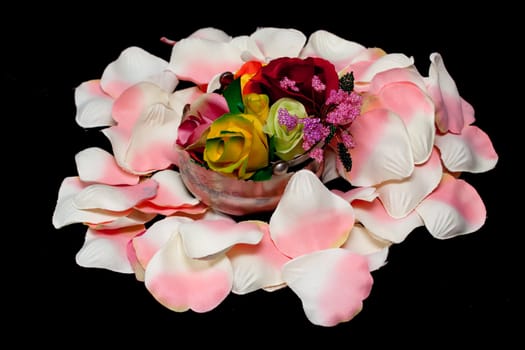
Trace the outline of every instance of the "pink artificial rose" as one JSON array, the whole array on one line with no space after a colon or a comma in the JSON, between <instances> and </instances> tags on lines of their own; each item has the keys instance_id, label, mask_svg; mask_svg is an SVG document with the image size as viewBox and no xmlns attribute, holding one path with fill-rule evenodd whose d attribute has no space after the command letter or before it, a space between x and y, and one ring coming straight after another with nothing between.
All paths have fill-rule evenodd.
<instances>
[{"instance_id":1,"label":"pink artificial rose","mask_svg":"<svg viewBox=\"0 0 525 350\"><path fill-rule=\"evenodd\" d=\"M216 93L207 93L202 95L190 105L189 109L185 111L180 125L178 129L177 145L187 149L202 152L204 147L207 131L214 120L224 114L230 112L225 98L221 95Z\"/></svg>"}]
</instances>

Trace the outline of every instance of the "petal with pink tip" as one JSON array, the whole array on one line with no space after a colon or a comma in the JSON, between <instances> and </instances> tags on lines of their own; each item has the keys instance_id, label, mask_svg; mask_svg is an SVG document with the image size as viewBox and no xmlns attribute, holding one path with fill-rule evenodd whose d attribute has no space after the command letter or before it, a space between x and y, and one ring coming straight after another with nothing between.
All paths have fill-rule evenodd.
<instances>
[{"instance_id":1,"label":"petal with pink tip","mask_svg":"<svg viewBox=\"0 0 525 350\"><path fill-rule=\"evenodd\" d=\"M306 36L298 30L290 28L263 27L256 30L250 37L258 48L263 56L263 62L267 62L272 59L280 57L296 57L298 56L306 41Z\"/></svg>"},{"instance_id":2,"label":"petal with pink tip","mask_svg":"<svg viewBox=\"0 0 525 350\"><path fill-rule=\"evenodd\" d=\"M147 174L157 170L165 169L174 163L177 157L174 145L177 135L177 130L180 123L180 115L167 106L161 103L158 103L146 106L136 121L130 133L127 130L120 128L120 124L115 127L104 129L103 133L110 139L117 162L121 167L130 172L136 174Z\"/></svg>"},{"instance_id":3,"label":"petal with pink tip","mask_svg":"<svg viewBox=\"0 0 525 350\"><path fill-rule=\"evenodd\" d=\"M349 65L344 68L339 74L344 74L350 72L353 74L355 83L354 88L355 92L360 92L359 85L363 83L366 85L370 81L363 81L363 78L367 71L370 66L377 60L381 57L386 55L386 51L376 47L371 48L366 48L353 58Z\"/></svg>"},{"instance_id":4,"label":"petal with pink tip","mask_svg":"<svg viewBox=\"0 0 525 350\"><path fill-rule=\"evenodd\" d=\"M420 164L426 161L429 157L433 149L435 133L434 105L431 99L416 85L410 82L397 82L384 85L377 93L381 105L385 108L396 113L403 121L407 129L415 164Z\"/></svg>"},{"instance_id":5,"label":"petal with pink tip","mask_svg":"<svg viewBox=\"0 0 525 350\"><path fill-rule=\"evenodd\" d=\"M234 72L244 63L241 59L241 51L235 46L227 42L212 41L203 39L190 37L179 41L174 45L171 55L169 69L174 72L180 80L189 81L199 84L206 84L217 74L228 71Z\"/></svg>"},{"instance_id":6,"label":"petal with pink tip","mask_svg":"<svg viewBox=\"0 0 525 350\"><path fill-rule=\"evenodd\" d=\"M377 190L380 199L389 215L394 218L402 218L411 213L421 201L436 188L441 180L443 171L438 152L434 149L430 158L426 163L415 166L414 170L410 176L400 181L391 181L378 185Z\"/></svg>"},{"instance_id":7,"label":"petal with pink tip","mask_svg":"<svg viewBox=\"0 0 525 350\"><path fill-rule=\"evenodd\" d=\"M313 172L304 169L296 172L290 179L280 200L269 221L270 233L272 239L279 250L284 254L292 258L318 250L336 247L340 246L346 239L354 223L354 217L353 210L350 204L342 198L328 190Z\"/></svg>"},{"instance_id":8,"label":"petal with pink tip","mask_svg":"<svg viewBox=\"0 0 525 350\"><path fill-rule=\"evenodd\" d=\"M171 310L181 312L191 309L197 312L206 312L215 308L227 297L231 290L233 277L231 264L225 255L220 255L213 259L206 260L192 259L186 256L184 250L180 235L174 234L169 240L150 260L145 272L145 286L160 303Z\"/></svg>"},{"instance_id":9,"label":"petal with pink tip","mask_svg":"<svg viewBox=\"0 0 525 350\"><path fill-rule=\"evenodd\" d=\"M96 230L112 230L127 227L141 225L152 220L156 215L156 213L146 213L133 209L131 209L129 214L117 218L111 221L107 222L91 223L86 223L90 228Z\"/></svg>"},{"instance_id":10,"label":"petal with pink tip","mask_svg":"<svg viewBox=\"0 0 525 350\"><path fill-rule=\"evenodd\" d=\"M339 248L335 248L315 252L293 259L283 266L283 277L287 284L300 298L306 315L309 321L316 325L325 326L334 326L342 322L347 322L356 316L362 309L364 300L369 296L373 283L373 279L369 271L368 261L364 256L353 253L348 250Z\"/></svg>"},{"instance_id":11,"label":"petal with pink tip","mask_svg":"<svg viewBox=\"0 0 525 350\"><path fill-rule=\"evenodd\" d=\"M381 72L396 68L406 68L412 66L414 63L414 59L403 54L397 53L391 53L380 57L376 60L361 74L359 82L371 82L375 75Z\"/></svg>"},{"instance_id":12,"label":"petal with pink tip","mask_svg":"<svg viewBox=\"0 0 525 350\"><path fill-rule=\"evenodd\" d=\"M368 259L369 266L369 270L373 271L378 269L385 265L389 250L389 248L393 243L379 238L378 238L360 224L355 224L346 242L340 247L364 256Z\"/></svg>"},{"instance_id":13,"label":"petal with pink tip","mask_svg":"<svg viewBox=\"0 0 525 350\"><path fill-rule=\"evenodd\" d=\"M498 161L498 156L488 135L478 127L473 125L469 125L464 128L459 135L450 133L436 136L435 144L439 149L441 153L441 157L446 168L454 172L467 172L478 173L485 172L494 168Z\"/></svg>"},{"instance_id":14,"label":"petal with pink tip","mask_svg":"<svg viewBox=\"0 0 525 350\"><path fill-rule=\"evenodd\" d=\"M153 257L169 240L173 235L178 234L180 225L184 223L191 222L191 218L180 216L174 216L172 217L167 217L154 223L141 235L134 238L132 242L137 259L144 268L148 267L149 262Z\"/></svg>"},{"instance_id":15,"label":"petal with pink tip","mask_svg":"<svg viewBox=\"0 0 525 350\"><path fill-rule=\"evenodd\" d=\"M344 68L358 55L366 48L360 44L347 40L325 30L317 30L309 36L308 41L301 52L300 57L307 57L312 56L324 58L334 64L336 71L339 72Z\"/></svg>"},{"instance_id":16,"label":"petal with pink tip","mask_svg":"<svg viewBox=\"0 0 525 350\"><path fill-rule=\"evenodd\" d=\"M356 218L365 228L379 238L385 240L396 243L401 243L416 227L423 226L423 222L414 210L402 218L398 219L394 218L388 214L383 205L379 199L376 199L371 202L357 201L352 203L355 212Z\"/></svg>"},{"instance_id":17,"label":"petal with pink tip","mask_svg":"<svg viewBox=\"0 0 525 350\"><path fill-rule=\"evenodd\" d=\"M144 113L150 106L160 104L165 106L169 105L170 99L169 95L154 84L142 82L128 88L115 100L112 111L112 116L117 123L119 129L123 130L126 135L131 134L133 129Z\"/></svg>"},{"instance_id":18,"label":"petal with pink tip","mask_svg":"<svg viewBox=\"0 0 525 350\"><path fill-rule=\"evenodd\" d=\"M450 75L445 66L441 55L433 52L430 56L431 64L429 70L429 75L427 79L427 87L436 107L436 122L438 129L442 132L460 133L464 126L467 125L463 112L464 105L457 88L456 84ZM472 117L468 115L467 120Z\"/></svg>"},{"instance_id":19,"label":"petal with pink tip","mask_svg":"<svg viewBox=\"0 0 525 350\"><path fill-rule=\"evenodd\" d=\"M156 195L158 186L157 182L151 179L147 179L136 185L118 186L113 186L100 184L96 184L88 186L80 191L74 198L73 204L79 209L100 209L117 212L126 210L131 208L139 203Z\"/></svg>"},{"instance_id":20,"label":"petal with pink tip","mask_svg":"<svg viewBox=\"0 0 525 350\"><path fill-rule=\"evenodd\" d=\"M407 130L402 120L394 113L385 109L374 109L360 115L351 125L350 131L354 138L356 146L350 150L353 165L351 171L346 174L346 178L355 186L372 186L388 180L400 180L410 175L414 168L413 155ZM340 172L345 175L345 171L341 166Z\"/></svg>"},{"instance_id":21,"label":"petal with pink tip","mask_svg":"<svg viewBox=\"0 0 525 350\"><path fill-rule=\"evenodd\" d=\"M247 244L238 244L232 247L227 253L232 265L234 278L232 292L238 294L246 294L259 289L263 289L269 291L273 291L285 286L284 280L282 279L281 270L284 264L290 260L276 248L270 236L268 223L260 221L255 223L259 226L263 233L261 241L257 245Z\"/></svg>"},{"instance_id":22,"label":"petal with pink tip","mask_svg":"<svg viewBox=\"0 0 525 350\"><path fill-rule=\"evenodd\" d=\"M156 195L152 198L149 201L159 206L173 207L189 205L193 206L198 204L199 200L194 197L187 189L181 179L181 174L173 170L163 170L155 173L151 178L159 184L159 188Z\"/></svg>"},{"instance_id":23,"label":"petal with pink tip","mask_svg":"<svg viewBox=\"0 0 525 350\"><path fill-rule=\"evenodd\" d=\"M121 273L133 273L132 267L127 257L127 244L131 239L145 230L143 225L122 229L98 231L89 228L86 233L84 244L76 255L76 261L79 266L91 268L102 268Z\"/></svg>"},{"instance_id":24,"label":"petal with pink tip","mask_svg":"<svg viewBox=\"0 0 525 350\"><path fill-rule=\"evenodd\" d=\"M114 98L120 96L123 91L129 87L141 81L159 81L159 76L166 68L168 64L165 60L153 55L141 48L133 46L122 51L118 58L107 66L104 71L101 80L101 87L105 92Z\"/></svg>"},{"instance_id":25,"label":"petal with pink tip","mask_svg":"<svg viewBox=\"0 0 525 350\"><path fill-rule=\"evenodd\" d=\"M76 196L80 193L87 187L86 184L82 183L78 177L67 177L62 182L59 191L57 202L53 213L52 220L53 225L56 229L75 223L107 223L117 219L130 213L132 211L116 212L101 210L83 210L78 208L74 203Z\"/></svg>"},{"instance_id":26,"label":"petal with pink tip","mask_svg":"<svg viewBox=\"0 0 525 350\"><path fill-rule=\"evenodd\" d=\"M481 228L485 222L486 218L486 208L481 198L473 186L461 179L457 179L450 175L445 173L441 182L437 189L424 200L416 209L417 212L421 217L430 233L435 237L441 239L446 239L474 232Z\"/></svg>"},{"instance_id":27,"label":"petal with pink tip","mask_svg":"<svg viewBox=\"0 0 525 350\"><path fill-rule=\"evenodd\" d=\"M76 119L77 124L85 128L99 127L106 126L110 126L115 123L111 115L113 99L102 90L100 86L100 80L90 80L92 81L87 81L78 86L75 90Z\"/></svg>"},{"instance_id":28,"label":"petal with pink tip","mask_svg":"<svg viewBox=\"0 0 525 350\"><path fill-rule=\"evenodd\" d=\"M95 182L110 185L133 185L139 182L139 176L126 172L118 166L112 154L98 147L91 147L81 151L75 156L76 166L80 179L85 182Z\"/></svg>"},{"instance_id":29,"label":"petal with pink tip","mask_svg":"<svg viewBox=\"0 0 525 350\"><path fill-rule=\"evenodd\" d=\"M256 223L247 221L237 223L232 219L204 219L183 224L180 226L179 231L182 238L185 250L188 257L195 258L205 258L227 250L236 244L258 244L262 238L263 234L262 230Z\"/></svg>"}]
</instances>

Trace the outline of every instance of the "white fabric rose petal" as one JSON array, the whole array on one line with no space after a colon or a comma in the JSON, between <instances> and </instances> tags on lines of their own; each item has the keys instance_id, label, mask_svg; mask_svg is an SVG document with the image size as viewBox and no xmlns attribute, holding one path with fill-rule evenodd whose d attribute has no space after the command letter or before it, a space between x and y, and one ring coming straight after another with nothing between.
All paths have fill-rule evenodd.
<instances>
[{"instance_id":1,"label":"white fabric rose petal","mask_svg":"<svg viewBox=\"0 0 525 350\"><path fill-rule=\"evenodd\" d=\"M125 211L134 207L139 203L156 195L158 186L157 182L151 179L147 179L136 185L118 186L113 186L101 184L96 184L88 186L80 191L75 197L72 204L79 209L100 209L117 212Z\"/></svg>"},{"instance_id":2,"label":"white fabric rose petal","mask_svg":"<svg viewBox=\"0 0 525 350\"><path fill-rule=\"evenodd\" d=\"M52 220L53 225L56 229L75 223L91 223L96 224L103 223L107 223L129 214L133 210L129 209L121 212L116 212L105 210L96 209L92 210L83 210L74 204L76 196L89 186L84 183L77 177L67 177L62 182L60 186L57 202L53 213Z\"/></svg>"},{"instance_id":3,"label":"white fabric rose petal","mask_svg":"<svg viewBox=\"0 0 525 350\"><path fill-rule=\"evenodd\" d=\"M459 93L455 82L448 72L443 62L442 56L436 52L430 55L431 64L429 70L429 75L426 81L428 90L436 106L436 122L437 126L441 132L446 133L444 132L460 133L465 126L474 122L474 110L467 102L462 99Z\"/></svg>"},{"instance_id":4,"label":"white fabric rose petal","mask_svg":"<svg viewBox=\"0 0 525 350\"><path fill-rule=\"evenodd\" d=\"M353 122L350 128L350 132L353 136L356 146L350 150L353 165L351 170L347 174L343 167L339 164L340 173L346 177L352 185L366 187L390 180L400 180L410 175L414 168L413 156L408 134L403 122L396 114L385 109L374 109L364 113Z\"/></svg>"},{"instance_id":5,"label":"white fabric rose petal","mask_svg":"<svg viewBox=\"0 0 525 350\"><path fill-rule=\"evenodd\" d=\"M307 254L296 258L285 264L283 268L283 277L288 286L298 295L302 302L303 308L307 317L313 324L327 327L351 320L362 310L363 300L367 298L372 288L373 280L369 270L368 260L364 256L353 253L348 250L339 248L332 248Z\"/></svg>"},{"instance_id":6,"label":"white fabric rose petal","mask_svg":"<svg viewBox=\"0 0 525 350\"><path fill-rule=\"evenodd\" d=\"M151 178L159 184L158 190L156 195L150 199L142 203L136 207L142 211L161 214L164 215L170 215L178 211L184 211L187 209L194 212L195 207L201 202L191 194L184 185L179 172L172 170L163 170L155 173ZM196 212L201 212L205 209L203 206Z\"/></svg>"},{"instance_id":7,"label":"white fabric rose petal","mask_svg":"<svg viewBox=\"0 0 525 350\"><path fill-rule=\"evenodd\" d=\"M169 92L173 90L178 82L175 76L164 72L168 65L168 62L136 46L132 46L122 51L118 58L107 66L102 74L101 83L102 89L108 94L114 98L119 97L123 91L139 82L150 82Z\"/></svg>"},{"instance_id":8,"label":"white fabric rose petal","mask_svg":"<svg viewBox=\"0 0 525 350\"><path fill-rule=\"evenodd\" d=\"M298 171L291 177L279 202L269 221L269 225L271 237L278 249L283 253L292 258L304 254L318 250L336 247L340 246L346 239L354 223L354 214L351 205L346 201L326 188L321 181L313 172L304 169Z\"/></svg>"},{"instance_id":9,"label":"white fabric rose petal","mask_svg":"<svg viewBox=\"0 0 525 350\"><path fill-rule=\"evenodd\" d=\"M140 178L139 176L126 172L118 166L112 154L98 147L91 147L78 152L75 158L78 175L83 182L95 182L110 185L133 185L138 183Z\"/></svg>"},{"instance_id":10,"label":"white fabric rose petal","mask_svg":"<svg viewBox=\"0 0 525 350\"><path fill-rule=\"evenodd\" d=\"M435 144L440 151L443 162L446 168L454 172L467 172L478 173L485 172L494 168L498 161L498 156L488 135L477 126L469 125L464 128L459 135L450 133L436 136Z\"/></svg>"},{"instance_id":11,"label":"white fabric rose petal","mask_svg":"<svg viewBox=\"0 0 525 350\"><path fill-rule=\"evenodd\" d=\"M443 171L438 151L434 149L430 158L426 163L415 166L411 175L403 180L386 182L377 186L377 193L387 212L394 218L402 218L411 213L421 201L436 188L441 180Z\"/></svg>"},{"instance_id":12,"label":"white fabric rose petal","mask_svg":"<svg viewBox=\"0 0 525 350\"><path fill-rule=\"evenodd\" d=\"M136 237L132 240L132 244L137 259L144 269L148 266L149 262L152 258L169 240L174 234L178 234L180 225L194 220L190 218L181 216L173 216L171 217L167 217L154 223L146 230L144 234Z\"/></svg>"},{"instance_id":13,"label":"white fabric rose petal","mask_svg":"<svg viewBox=\"0 0 525 350\"><path fill-rule=\"evenodd\" d=\"M430 233L435 237L441 239L446 239L474 232L481 228L485 222L486 218L486 208L476 189L462 179L457 179L450 175L445 173L440 184L437 189L424 200L416 209L417 212L421 217Z\"/></svg>"},{"instance_id":14,"label":"white fabric rose petal","mask_svg":"<svg viewBox=\"0 0 525 350\"><path fill-rule=\"evenodd\" d=\"M305 46L301 52L300 57L303 58L311 56L324 58L334 64L336 72L339 72L344 68L357 56L363 51L365 50L365 47L355 42L347 40L325 30L318 30L311 34Z\"/></svg>"},{"instance_id":15,"label":"white fabric rose petal","mask_svg":"<svg viewBox=\"0 0 525 350\"><path fill-rule=\"evenodd\" d=\"M387 54L380 57L375 61L361 74L359 78L359 82L371 82L375 75L381 72L396 68L406 68L414 65L414 59L403 54L397 53L390 53L392 54Z\"/></svg>"},{"instance_id":16,"label":"white fabric rose petal","mask_svg":"<svg viewBox=\"0 0 525 350\"><path fill-rule=\"evenodd\" d=\"M183 224L179 227L179 231L182 238L186 254L192 258L206 258L230 249L234 244L255 244L259 243L263 235L261 228L256 223L247 221L237 223L233 219L227 218L219 219L204 219Z\"/></svg>"},{"instance_id":17,"label":"white fabric rose petal","mask_svg":"<svg viewBox=\"0 0 525 350\"><path fill-rule=\"evenodd\" d=\"M174 45L171 55L169 69L174 72L178 79L192 82L198 85L203 85L208 83L214 76L223 72L235 72L243 63L241 56L241 51L234 45L228 42L223 42L215 41L193 37L189 37L179 41Z\"/></svg>"},{"instance_id":18,"label":"white fabric rose petal","mask_svg":"<svg viewBox=\"0 0 525 350\"><path fill-rule=\"evenodd\" d=\"M402 218L396 219L389 215L379 199L376 199L371 202L357 201L352 203L357 220L365 226L368 230L381 239L396 243L400 243L416 228L423 225L423 221L415 211L410 212L410 213Z\"/></svg>"},{"instance_id":19,"label":"white fabric rose petal","mask_svg":"<svg viewBox=\"0 0 525 350\"><path fill-rule=\"evenodd\" d=\"M145 286L155 298L160 303L171 310L181 312L191 309L196 312L206 312L215 308L227 297L231 290L233 281L232 267L226 255L218 255L212 259L203 260L190 258L186 256L181 237L178 233L175 233L150 260L145 271Z\"/></svg>"},{"instance_id":20,"label":"white fabric rose petal","mask_svg":"<svg viewBox=\"0 0 525 350\"><path fill-rule=\"evenodd\" d=\"M232 265L234 278L232 292L236 294L246 294L261 289L268 291L273 291L285 287L285 283L282 277L281 271L284 264L291 260L276 248L270 236L268 223L256 221L256 223L260 228L263 233L263 237L259 243L255 245L251 244L238 244L232 247L227 253Z\"/></svg>"},{"instance_id":21,"label":"white fabric rose petal","mask_svg":"<svg viewBox=\"0 0 525 350\"><path fill-rule=\"evenodd\" d=\"M96 230L89 228L86 233L84 244L76 255L76 261L79 266L93 268L101 268L122 273L134 273L133 269L128 259L127 250L128 243L131 239L145 230L144 224L136 226L113 230Z\"/></svg>"},{"instance_id":22,"label":"white fabric rose petal","mask_svg":"<svg viewBox=\"0 0 525 350\"><path fill-rule=\"evenodd\" d=\"M266 63L273 59L280 57L296 57L298 56L306 41L306 36L301 32L295 29L287 29L271 27L258 28L254 33L252 33L248 42L251 41L255 44L256 49L251 52L251 56L259 59L259 61ZM247 49L251 49L249 45ZM260 55L256 54L260 51Z\"/></svg>"},{"instance_id":23,"label":"white fabric rose petal","mask_svg":"<svg viewBox=\"0 0 525 350\"><path fill-rule=\"evenodd\" d=\"M389 248L392 244L392 242L378 238L360 224L355 224L346 242L340 247L364 256L368 259L369 266L369 270L372 271L376 270L385 265L389 250Z\"/></svg>"},{"instance_id":24,"label":"white fabric rose petal","mask_svg":"<svg viewBox=\"0 0 525 350\"><path fill-rule=\"evenodd\" d=\"M374 200L379 195L374 187L356 187L344 192L335 188L331 191L337 194L350 203L351 203L355 200L359 200L370 201Z\"/></svg>"},{"instance_id":25,"label":"white fabric rose petal","mask_svg":"<svg viewBox=\"0 0 525 350\"><path fill-rule=\"evenodd\" d=\"M86 225L95 230L111 230L118 229L126 227L135 226L144 224L152 220L157 214L155 213L145 213L141 211L132 208L127 216L122 216L108 222L92 223L86 223Z\"/></svg>"},{"instance_id":26,"label":"white fabric rose petal","mask_svg":"<svg viewBox=\"0 0 525 350\"><path fill-rule=\"evenodd\" d=\"M101 131L110 139L115 157L119 166L134 174L146 174L158 170L164 169L170 166L177 154L173 145L177 137L177 131L182 116L171 108L169 95L157 86L150 83L140 83L126 90L115 102L113 108L113 115L117 125Z\"/></svg>"},{"instance_id":27,"label":"white fabric rose petal","mask_svg":"<svg viewBox=\"0 0 525 350\"><path fill-rule=\"evenodd\" d=\"M377 96L381 106L396 113L403 121L406 127L412 148L415 164L420 164L426 161L432 152L435 134L434 105L431 99L426 93L422 78L408 69L395 69L377 74L374 78L369 92ZM408 79L416 81L414 83Z\"/></svg>"},{"instance_id":28,"label":"white fabric rose petal","mask_svg":"<svg viewBox=\"0 0 525 350\"><path fill-rule=\"evenodd\" d=\"M114 120L112 119L111 112L114 99L103 91L100 85L100 80L91 80L81 83L75 90L76 117L75 118L78 125L84 128L101 127L114 125Z\"/></svg>"},{"instance_id":29,"label":"white fabric rose petal","mask_svg":"<svg viewBox=\"0 0 525 350\"><path fill-rule=\"evenodd\" d=\"M387 53L383 50L374 46L373 48L366 48L353 58L343 70L338 73L341 75L347 73L352 72L354 79L354 90L357 92L361 92L365 90L369 83L369 81L364 81L363 78L367 71L370 66L377 60L381 57L385 56Z\"/></svg>"}]
</instances>

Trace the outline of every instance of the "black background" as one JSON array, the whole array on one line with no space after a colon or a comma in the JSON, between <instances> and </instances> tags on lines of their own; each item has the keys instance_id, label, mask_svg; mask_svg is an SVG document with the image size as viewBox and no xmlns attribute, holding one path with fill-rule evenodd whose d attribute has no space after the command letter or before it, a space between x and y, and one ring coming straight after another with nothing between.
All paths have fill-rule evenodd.
<instances>
[{"instance_id":1,"label":"black background","mask_svg":"<svg viewBox=\"0 0 525 350\"><path fill-rule=\"evenodd\" d=\"M430 345L485 344L491 340L503 348L521 338L523 309L519 287L523 276L520 239L523 234L520 175L523 155L520 133L523 115L522 69L516 11L507 7L496 8L492 6L462 9L445 3L420 6L320 2L295 6L268 2L250 2L243 5L209 4L123 4L117 10L109 11L107 5L83 4L76 7L33 7L12 9L13 22L2 23L4 99L4 199L7 209L3 220L6 227L3 289L7 323L18 342L32 341L76 347L86 342L123 344L145 341L165 341L173 346L214 344L222 346L245 347L308 343L314 339L351 348L384 344L394 346L415 345L425 349ZM230 296L214 310L205 314L172 312L160 305L133 276L76 266L75 255L83 243L85 226L75 224L56 231L50 222L62 178L76 174L74 155L84 148L108 142L99 132L84 130L75 123L74 89L82 82L100 77L105 67L130 45L138 46L168 61L171 47L159 41L162 36L178 40L207 25L221 29L233 36L252 33L257 27L269 26L297 28L307 35L322 28L359 43L413 56L420 71L427 76L430 53L439 51L462 96L474 106L478 125L489 134L501 159L495 169L483 174L465 174L464 178L476 188L486 203L488 216L485 226L476 233L443 241L435 239L424 230L416 230L404 242L391 248L387 265L374 273L374 286L362 312L351 321L329 328L314 326L306 318L298 298L289 289Z\"/></svg>"}]
</instances>

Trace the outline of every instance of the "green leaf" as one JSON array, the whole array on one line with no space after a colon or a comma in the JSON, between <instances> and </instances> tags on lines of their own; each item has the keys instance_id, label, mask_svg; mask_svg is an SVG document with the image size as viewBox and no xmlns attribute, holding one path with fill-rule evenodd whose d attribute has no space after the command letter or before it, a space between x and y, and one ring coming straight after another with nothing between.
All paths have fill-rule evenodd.
<instances>
[{"instance_id":1,"label":"green leaf","mask_svg":"<svg viewBox=\"0 0 525 350\"><path fill-rule=\"evenodd\" d=\"M272 177L273 173L273 169L272 166L269 166L262 169L257 170L251 178L250 176L250 180L257 181L263 181L268 180Z\"/></svg>"},{"instance_id":2,"label":"green leaf","mask_svg":"<svg viewBox=\"0 0 525 350\"><path fill-rule=\"evenodd\" d=\"M244 113L244 107L242 99L241 87L240 82L240 78L236 79L226 87L223 93L228 105L230 113Z\"/></svg>"}]
</instances>

